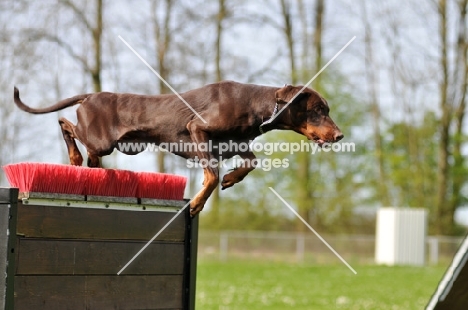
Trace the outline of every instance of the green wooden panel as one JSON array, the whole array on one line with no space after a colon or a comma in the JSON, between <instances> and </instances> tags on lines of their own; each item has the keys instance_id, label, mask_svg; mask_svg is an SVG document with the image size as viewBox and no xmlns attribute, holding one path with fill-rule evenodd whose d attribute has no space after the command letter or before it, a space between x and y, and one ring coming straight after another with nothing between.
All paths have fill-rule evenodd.
<instances>
[{"instance_id":1,"label":"green wooden panel","mask_svg":"<svg viewBox=\"0 0 468 310\"><path fill-rule=\"evenodd\" d=\"M137 242L103 241L40 239L19 238L17 249L17 264L16 275L77 275L81 274L102 275L115 275L145 244L145 242ZM152 275L157 274L183 274L184 268L184 243L153 242L124 272L125 275L132 274Z\"/></svg>"},{"instance_id":2,"label":"green wooden panel","mask_svg":"<svg viewBox=\"0 0 468 310\"><path fill-rule=\"evenodd\" d=\"M21 236L41 238L91 239L126 240L149 240L177 213L171 212L147 211L130 211L82 208L66 207L44 206L24 205L20 203L18 207L17 234ZM185 237L185 217L182 212L161 234L157 240L172 241L183 241Z\"/></svg>"},{"instance_id":3,"label":"green wooden panel","mask_svg":"<svg viewBox=\"0 0 468 310\"><path fill-rule=\"evenodd\" d=\"M15 310L39 310L94 309L182 309L182 275L165 275L163 276L15 276Z\"/></svg>"}]
</instances>

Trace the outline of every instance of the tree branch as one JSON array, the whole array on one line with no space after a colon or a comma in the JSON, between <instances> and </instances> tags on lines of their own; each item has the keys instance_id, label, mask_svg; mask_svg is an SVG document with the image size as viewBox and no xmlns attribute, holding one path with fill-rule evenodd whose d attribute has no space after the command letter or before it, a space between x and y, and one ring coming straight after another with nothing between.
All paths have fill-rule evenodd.
<instances>
[{"instance_id":1,"label":"tree branch","mask_svg":"<svg viewBox=\"0 0 468 310\"><path fill-rule=\"evenodd\" d=\"M82 57L75 53L72 46L57 36L48 33L31 31L27 34L33 40L38 40L36 41L45 40L51 42L56 43L62 48L65 50L68 55L80 63L85 71L88 73L92 73L92 69L89 66L86 60Z\"/></svg>"}]
</instances>

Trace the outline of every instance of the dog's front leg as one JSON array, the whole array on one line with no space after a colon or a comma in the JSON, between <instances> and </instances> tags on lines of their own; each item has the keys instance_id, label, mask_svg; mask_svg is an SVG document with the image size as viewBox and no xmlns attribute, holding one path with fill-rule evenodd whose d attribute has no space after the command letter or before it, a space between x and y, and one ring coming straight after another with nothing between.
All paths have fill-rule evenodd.
<instances>
[{"instance_id":1,"label":"dog's front leg","mask_svg":"<svg viewBox=\"0 0 468 310\"><path fill-rule=\"evenodd\" d=\"M193 217L202 210L206 202L219 183L219 172L218 163L216 159L210 151L200 147L202 144L206 144L205 147L209 144L209 136L207 130L206 125L200 122L200 120L195 120L187 123L187 129L189 130L192 140L198 145L197 150L197 155L200 161L207 165L204 168L204 176L203 187L190 202L191 214ZM207 150L203 152L201 149Z\"/></svg>"},{"instance_id":2,"label":"dog's front leg","mask_svg":"<svg viewBox=\"0 0 468 310\"><path fill-rule=\"evenodd\" d=\"M195 196L190 203L190 212L193 217L200 212L203 208L206 202L214 190L217 186L219 181L219 173L218 169L210 169L210 167L206 167L204 170L204 176L203 187Z\"/></svg>"},{"instance_id":3,"label":"dog's front leg","mask_svg":"<svg viewBox=\"0 0 468 310\"><path fill-rule=\"evenodd\" d=\"M221 181L222 190L231 187L235 184L243 180L246 175L255 169L255 162L256 156L251 152L244 152L246 153L237 154L244 160L243 164L239 167L234 168L234 170L224 176L222 182Z\"/></svg>"}]
</instances>

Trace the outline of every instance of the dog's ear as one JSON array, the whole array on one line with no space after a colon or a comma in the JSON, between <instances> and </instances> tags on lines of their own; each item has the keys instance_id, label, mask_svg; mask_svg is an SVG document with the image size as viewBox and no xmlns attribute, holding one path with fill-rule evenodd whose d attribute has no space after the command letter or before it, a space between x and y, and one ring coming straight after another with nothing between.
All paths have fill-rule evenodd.
<instances>
[{"instance_id":1,"label":"dog's ear","mask_svg":"<svg viewBox=\"0 0 468 310\"><path fill-rule=\"evenodd\" d=\"M295 101L310 96L310 93L301 92L298 96L297 94L301 91L302 87L298 86L286 85L285 86L277 90L275 94L276 98L276 102L281 103L288 103L293 97Z\"/></svg>"}]
</instances>

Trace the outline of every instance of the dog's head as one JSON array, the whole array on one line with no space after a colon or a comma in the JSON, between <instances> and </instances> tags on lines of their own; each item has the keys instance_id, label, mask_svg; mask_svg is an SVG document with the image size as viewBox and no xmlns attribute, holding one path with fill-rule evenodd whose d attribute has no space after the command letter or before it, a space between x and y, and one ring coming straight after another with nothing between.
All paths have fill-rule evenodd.
<instances>
[{"instance_id":1,"label":"dog's head","mask_svg":"<svg viewBox=\"0 0 468 310\"><path fill-rule=\"evenodd\" d=\"M305 88L301 93L302 86L294 86L288 85L276 91L276 99L280 109L290 102L294 97L294 99L281 114L281 124L284 129L289 129L304 135L310 140L312 140L321 145L326 142L331 143L336 142L342 139L343 135L339 128L329 116L329 107L327 101L317 92L309 88Z\"/></svg>"}]
</instances>

